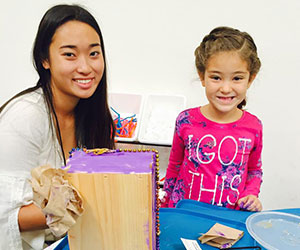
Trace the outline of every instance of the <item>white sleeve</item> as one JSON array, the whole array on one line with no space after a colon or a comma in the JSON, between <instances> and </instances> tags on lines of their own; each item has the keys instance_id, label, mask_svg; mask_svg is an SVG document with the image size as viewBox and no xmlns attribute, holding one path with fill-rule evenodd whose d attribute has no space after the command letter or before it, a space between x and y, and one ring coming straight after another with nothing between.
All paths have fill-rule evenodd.
<instances>
[{"instance_id":1,"label":"white sleeve","mask_svg":"<svg viewBox=\"0 0 300 250\"><path fill-rule=\"evenodd\" d=\"M18 213L21 206L32 203L33 194L31 186L29 182L31 169L37 167L39 155L41 150L45 134L43 131L48 123L45 119L45 114L42 113L40 109L31 103L25 102L17 102L4 113L0 117L0 231L2 235L0 243L0 250L9 249L19 250L23 249L21 235L19 231L18 220ZM37 241L43 243L43 239ZM43 249L41 244L40 249Z\"/></svg>"},{"instance_id":2,"label":"white sleeve","mask_svg":"<svg viewBox=\"0 0 300 250\"><path fill-rule=\"evenodd\" d=\"M0 249L13 249L17 250L22 249L22 242L18 224L18 213L21 206L29 203L32 195L31 187L27 184L28 180L27 178L16 177L0 174L0 231L2 235L0 243Z\"/></svg>"}]
</instances>

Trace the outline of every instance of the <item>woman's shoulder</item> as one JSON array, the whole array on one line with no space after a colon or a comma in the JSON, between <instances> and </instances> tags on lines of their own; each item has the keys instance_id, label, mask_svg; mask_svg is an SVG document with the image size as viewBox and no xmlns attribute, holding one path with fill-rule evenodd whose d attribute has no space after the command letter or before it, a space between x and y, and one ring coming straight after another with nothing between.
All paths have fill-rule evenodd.
<instances>
[{"instance_id":1,"label":"woman's shoulder","mask_svg":"<svg viewBox=\"0 0 300 250\"><path fill-rule=\"evenodd\" d=\"M39 89L34 91L20 96L12 100L2 111L0 115L0 138L15 138L15 140L21 139L38 145L42 145L42 144L52 132L51 125L50 117L47 111L47 106L46 106L42 92Z\"/></svg>"},{"instance_id":2,"label":"woman's shoulder","mask_svg":"<svg viewBox=\"0 0 300 250\"><path fill-rule=\"evenodd\" d=\"M2 110L0 117L2 118L19 119L24 119L32 117L36 117L37 118L43 116L48 113L47 112L47 111L42 90L39 88L35 90L17 97L8 103L6 107Z\"/></svg>"},{"instance_id":3,"label":"woman's shoulder","mask_svg":"<svg viewBox=\"0 0 300 250\"><path fill-rule=\"evenodd\" d=\"M35 136L45 136L46 132L50 130L50 120L45 101L42 93L40 89L34 91L20 96L14 99L4 108L0 114L0 129L9 133L15 133L26 137Z\"/></svg>"}]
</instances>

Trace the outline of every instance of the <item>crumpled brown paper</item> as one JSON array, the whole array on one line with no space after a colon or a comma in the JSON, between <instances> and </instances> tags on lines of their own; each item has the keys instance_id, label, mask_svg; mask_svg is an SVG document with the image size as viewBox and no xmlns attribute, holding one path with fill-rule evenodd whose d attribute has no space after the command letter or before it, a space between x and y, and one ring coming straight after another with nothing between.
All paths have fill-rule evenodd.
<instances>
[{"instance_id":1,"label":"crumpled brown paper","mask_svg":"<svg viewBox=\"0 0 300 250\"><path fill-rule=\"evenodd\" d=\"M82 198L76 189L68 183L66 178L67 170L53 168L49 165L45 165L33 169L31 172L32 177L31 181L33 192L33 196L34 203L40 207L45 215L47 224L54 235L59 237L65 234L71 226L75 224L76 220L83 212Z\"/></svg>"},{"instance_id":2,"label":"crumpled brown paper","mask_svg":"<svg viewBox=\"0 0 300 250\"><path fill-rule=\"evenodd\" d=\"M206 243L207 244L220 249L223 249L231 247L233 245L243 236L244 232L240 230L233 228L217 223L212 227L211 227L209 231L204 234L200 237L199 238L202 244Z\"/></svg>"}]
</instances>

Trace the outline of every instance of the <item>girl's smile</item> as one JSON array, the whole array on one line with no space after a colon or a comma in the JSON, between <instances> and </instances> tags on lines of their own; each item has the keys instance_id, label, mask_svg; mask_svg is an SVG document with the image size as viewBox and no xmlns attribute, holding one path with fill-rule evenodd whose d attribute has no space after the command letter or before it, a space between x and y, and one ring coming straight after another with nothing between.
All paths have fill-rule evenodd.
<instances>
[{"instance_id":1,"label":"girl's smile","mask_svg":"<svg viewBox=\"0 0 300 250\"><path fill-rule=\"evenodd\" d=\"M225 104L227 104L231 102L235 97L234 96L230 97L222 96L217 96L217 97L220 101L221 102Z\"/></svg>"}]
</instances>

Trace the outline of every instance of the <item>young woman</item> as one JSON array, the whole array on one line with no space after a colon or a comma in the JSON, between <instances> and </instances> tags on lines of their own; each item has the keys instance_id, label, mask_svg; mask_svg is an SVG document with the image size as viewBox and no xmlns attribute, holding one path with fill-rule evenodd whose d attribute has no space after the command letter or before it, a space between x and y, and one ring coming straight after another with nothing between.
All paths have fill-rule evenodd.
<instances>
[{"instance_id":1,"label":"young woman","mask_svg":"<svg viewBox=\"0 0 300 250\"><path fill-rule=\"evenodd\" d=\"M105 57L103 39L99 26L93 16L85 9L77 5L57 5L48 10L42 19L35 39L33 51L34 64L39 76L36 86L19 93L0 108L0 227L2 234L0 245L0 249L42 249L45 239L46 219L40 208L33 204L31 186L29 182L31 169L42 165L49 164L57 168L65 165L69 150L75 147L83 147L92 148L99 147L114 148L114 138L115 130L107 102L107 89Z\"/></svg>"}]
</instances>

